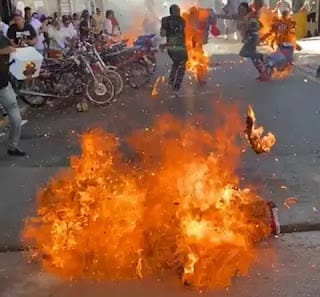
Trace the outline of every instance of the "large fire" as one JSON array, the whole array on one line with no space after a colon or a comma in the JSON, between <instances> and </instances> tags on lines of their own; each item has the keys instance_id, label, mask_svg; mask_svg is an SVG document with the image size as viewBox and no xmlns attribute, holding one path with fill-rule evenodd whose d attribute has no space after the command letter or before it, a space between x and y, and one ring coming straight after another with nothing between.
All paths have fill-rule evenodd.
<instances>
[{"instance_id":1,"label":"large fire","mask_svg":"<svg viewBox=\"0 0 320 297\"><path fill-rule=\"evenodd\" d=\"M125 160L119 149L117 137L99 130L91 131L81 137L82 154L71 158L70 168L52 179L47 186L39 192L37 216L27 220L23 234L24 241L34 246L45 270L68 279L85 278L99 280L131 279L175 273L184 283L199 288L223 288L229 284L233 276L246 274L255 257L254 244L270 234L269 211L265 202L250 189L240 189L238 176L234 172L242 150L236 143L241 128L241 120L234 107L223 111L228 117L213 134L203 130L196 125L182 123L169 116L162 116L151 128L136 132L126 142L137 154L135 162Z\"/></svg>"},{"instance_id":2,"label":"large fire","mask_svg":"<svg viewBox=\"0 0 320 297\"><path fill-rule=\"evenodd\" d=\"M185 30L186 46L188 55L187 70L193 73L195 77L198 81L206 81L209 63L209 59L205 52L203 47L204 43L204 33L206 29L206 23L209 17L209 13L208 9L202 9L198 7L194 6L187 11L185 11L182 15L186 23Z\"/></svg>"}]
</instances>

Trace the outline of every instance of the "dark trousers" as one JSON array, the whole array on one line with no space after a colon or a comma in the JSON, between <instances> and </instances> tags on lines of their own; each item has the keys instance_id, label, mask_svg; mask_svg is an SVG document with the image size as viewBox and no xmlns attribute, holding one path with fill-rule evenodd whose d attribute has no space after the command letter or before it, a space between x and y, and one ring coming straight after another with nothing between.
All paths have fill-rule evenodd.
<instances>
[{"instance_id":1,"label":"dark trousers","mask_svg":"<svg viewBox=\"0 0 320 297\"><path fill-rule=\"evenodd\" d=\"M264 71L263 54L257 52L258 37L256 34L252 34L254 35L249 36L245 39L243 47L241 49L239 54L241 57L250 58L253 64L260 74Z\"/></svg>"},{"instance_id":2,"label":"dark trousers","mask_svg":"<svg viewBox=\"0 0 320 297\"><path fill-rule=\"evenodd\" d=\"M173 49L168 49L168 54L172 61L173 62L169 78L169 84L172 86L173 90L177 91L180 90L184 77L186 68L187 58L187 53L186 49L182 48L175 48Z\"/></svg>"}]
</instances>

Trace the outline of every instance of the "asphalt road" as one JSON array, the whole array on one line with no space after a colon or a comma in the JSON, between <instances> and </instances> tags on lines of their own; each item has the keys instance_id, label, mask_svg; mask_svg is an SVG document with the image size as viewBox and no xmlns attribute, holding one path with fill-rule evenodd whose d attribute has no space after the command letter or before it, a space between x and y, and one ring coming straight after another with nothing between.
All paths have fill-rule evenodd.
<instances>
[{"instance_id":1,"label":"asphalt road","mask_svg":"<svg viewBox=\"0 0 320 297\"><path fill-rule=\"evenodd\" d=\"M192 86L186 78L181 101L190 107L194 101L193 113L210 118L218 116L212 108L216 100L239 103L240 111L245 116L248 104L253 105L258 121L277 136L277 143L270 154L257 156L250 150L244 153L238 171L248 184L254 185L262 196L277 203L280 210L281 224L320 223L320 216L317 210L320 206L319 192L320 186L320 173L318 169L320 161L320 135L317 128L320 124L319 83L304 77L300 72L296 71L285 80L279 80L266 83L255 81L256 74L250 62L241 62L236 53L238 45L221 43L209 46L208 53L213 54L213 66L208 84L204 87ZM0 248L7 246L14 248L20 247L19 236L22 219L33 212L35 193L38 187L44 184L54 173L67 166L69 156L79 153L78 135L92 127L101 127L122 137L137 129L150 126L155 116L169 111L178 117L183 117L185 106L169 100L166 88L162 87L157 98L151 98L151 87L142 90L129 91L110 106L99 108L91 106L87 113L77 113L74 106L58 110L48 108L41 110L31 110L28 116L29 124L23 128L22 148L30 154L29 158L18 160L10 158L5 154L5 137L0 137ZM166 75L168 61L165 55L161 55L159 71L155 78L161 74ZM283 204L287 197L297 197L297 204L288 210ZM282 186L287 186L285 191Z\"/></svg>"},{"instance_id":2,"label":"asphalt road","mask_svg":"<svg viewBox=\"0 0 320 297\"><path fill-rule=\"evenodd\" d=\"M230 287L220 291L206 291L200 292L195 289L183 287L176 278L159 281L147 279L140 281L95 282L81 281L71 283L65 282L51 275L40 271L37 264L27 264L23 254L19 253L12 253L0 254L0 297L74 297L79 296L102 297L125 297L129 296L138 297L160 297L164 296L171 297L262 297L314 297L319 296L320 258L318 257L320 236L319 232L310 232L308 233L301 233L281 235L278 239L271 239L261 244L258 250L258 261L252 266L248 275L244 277L235 277Z\"/></svg>"}]
</instances>

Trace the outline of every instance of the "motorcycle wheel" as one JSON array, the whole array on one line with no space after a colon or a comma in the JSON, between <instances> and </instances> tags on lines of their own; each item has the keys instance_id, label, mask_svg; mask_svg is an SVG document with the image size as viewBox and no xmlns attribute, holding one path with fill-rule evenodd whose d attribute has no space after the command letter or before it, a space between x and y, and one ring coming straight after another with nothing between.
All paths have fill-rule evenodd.
<instances>
[{"instance_id":1,"label":"motorcycle wheel","mask_svg":"<svg viewBox=\"0 0 320 297\"><path fill-rule=\"evenodd\" d=\"M115 94L114 91L114 87L108 76L101 74L97 74L96 76L98 81L97 82L92 78L89 80L86 86L86 94L88 99L92 102L98 105L102 105L109 104L113 99Z\"/></svg>"},{"instance_id":2,"label":"motorcycle wheel","mask_svg":"<svg viewBox=\"0 0 320 297\"><path fill-rule=\"evenodd\" d=\"M123 91L124 87L124 82L122 76L116 71L111 69L107 69L105 73L109 79L112 83L114 87L114 92L116 96L120 95Z\"/></svg>"},{"instance_id":3,"label":"motorcycle wheel","mask_svg":"<svg viewBox=\"0 0 320 297\"><path fill-rule=\"evenodd\" d=\"M151 77L151 73L149 71L148 65L144 62L133 62L130 66L129 70L127 73L127 78L129 85L133 88L138 89L147 84L149 81Z\"/></svg>"}]
</instances>

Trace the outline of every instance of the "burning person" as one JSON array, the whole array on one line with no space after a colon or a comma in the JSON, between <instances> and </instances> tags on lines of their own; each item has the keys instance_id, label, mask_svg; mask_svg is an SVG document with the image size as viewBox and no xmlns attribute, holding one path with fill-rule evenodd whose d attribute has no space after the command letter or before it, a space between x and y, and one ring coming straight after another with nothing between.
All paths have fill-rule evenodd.
<instances>
[{"instance_id":1,"label":"burning person","mask_svg":"<svg viewBox=\"0 0 320 297\"><path fill-rule=\"evenodd\" d=\"M295 31L295 27L296 23L293 21L289 15L289 10L283 10L281 17L275 17L271 27L270 32L262 36L262 40L271 39L271 48L276 49L275 52L270 55L265 57L266 65L264 77L267 79L271 78L275 72L275 69L280 74L280 78L286 77L291 71L293 59L294 50L301 50L301 47L296 42Z\"/></svg>"},{"instance_id":2,"label":"burning person","mask_svg":"<svg viewBox=\"0 0 320 297\"><path fill-rule=\"evenodd\" d=\"M281 45L285 43L289 43L293 45L296 50L301 50L301 47L296 43L296 39L295 32L296 22L291 18L289 14L289 10L284 10L279 18L277 15L273 20L270 31L268 33L261 37L262 42L263 41L269 39L271 47L274 49Z\"/></svg>"},{"instance_id":3,"label":"burning person","mask_svg":"<svg viewBox=\"0 0 320 297\"><path fill-rule=\"evenodd\" d=\"M168 54L172 61L173 62L169 78L169 83L172 88L174 92L174 96L177 96L184 78L186 67L186 65L188 58L185 41L185 20L181 16L181 11L179 5L172 5L170 8L170 16L162 18L161 23L161 28L160 33L161 37L166 37L166 45L168 52Z\"/></svg>"},{"instance_id":4,"label":"burning person","mask_svg":"<svg viewBox=\"0 0 320 297\"><path fill-rule=\"evenodd\" d=\"M184 13L183 17L186 23L185 30L186 45L187 49L188 56L187 69L194 73L196 80L201 84L206 83L208 66L209 61L205 54L203 47L206 42L206 34L209 29L208 22L210 22L210 11L206 9L201 9L194 6L189 9L189 11Z\"/></svg>"}]
</instances>

